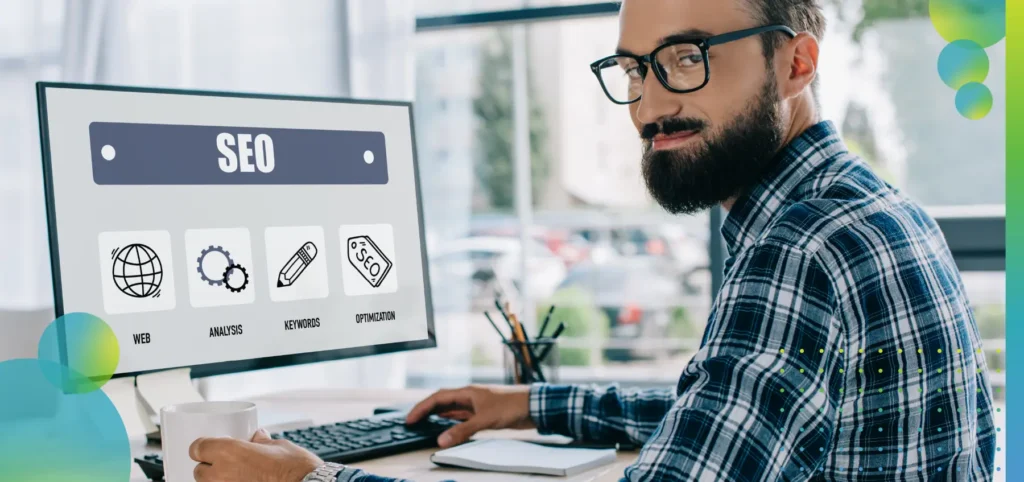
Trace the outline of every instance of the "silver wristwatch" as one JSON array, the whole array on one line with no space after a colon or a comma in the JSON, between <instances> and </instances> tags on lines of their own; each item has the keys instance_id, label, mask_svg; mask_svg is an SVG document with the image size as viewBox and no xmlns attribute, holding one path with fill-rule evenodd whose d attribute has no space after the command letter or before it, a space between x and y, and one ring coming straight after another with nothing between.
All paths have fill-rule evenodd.
<instances>
[{"instance_id":1,"label":"silver wristwatch","mask_svg":"<svg viewBox=\"0 0 1024 482\"><path fill-rule=\"evenodd\" d=\"M302 480L302 482L335 482L337 474L343 470L344 466L340 464L327 462L318 467L312 472L305 476Z\"/></svg>"}]
</instances>

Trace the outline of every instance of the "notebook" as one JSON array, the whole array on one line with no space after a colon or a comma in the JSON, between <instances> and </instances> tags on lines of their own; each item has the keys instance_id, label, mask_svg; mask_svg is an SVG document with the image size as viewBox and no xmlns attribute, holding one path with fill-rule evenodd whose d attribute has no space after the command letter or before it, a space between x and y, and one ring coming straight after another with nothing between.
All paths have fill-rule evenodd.
<instances>
[{"instance_id":1,"label":"notebook","mask_svg":"<svg viewBox=\"0 0 1024 482\"><path fill-rule=\"evenodd\" d=\"M612 449L595 449L545 446L523 441L499 439L489 439L472 442L436 452L431 457L431 461L437 465L500 472L562 476L572 476L612 462L616 459L616 451Z\"/></svg>"}]
</instances>

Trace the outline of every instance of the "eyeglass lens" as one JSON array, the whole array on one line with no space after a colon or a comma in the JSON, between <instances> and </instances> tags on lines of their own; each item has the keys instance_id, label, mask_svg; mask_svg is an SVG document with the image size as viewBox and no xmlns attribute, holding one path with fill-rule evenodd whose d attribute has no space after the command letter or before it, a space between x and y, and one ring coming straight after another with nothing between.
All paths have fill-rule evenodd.
<instances>
[{"instance_id":1,"label":"eyeglass lens","mask_svg":"<svg viewBox=\"0 0 1024 482\"><path fill-rule=\"evenodd\" d=\"M705 82L707 74L703 52L697 45L686 43L669 45L659 50L655 57L656 68L660 69L666 83L675 90L689 90L698 88ZM631 102L636 100L642 95L644 78L637 60L631 57L617 56L606 60L599 65L600 78L609 95L617 102Z\"/></svg>"}]
</instances>

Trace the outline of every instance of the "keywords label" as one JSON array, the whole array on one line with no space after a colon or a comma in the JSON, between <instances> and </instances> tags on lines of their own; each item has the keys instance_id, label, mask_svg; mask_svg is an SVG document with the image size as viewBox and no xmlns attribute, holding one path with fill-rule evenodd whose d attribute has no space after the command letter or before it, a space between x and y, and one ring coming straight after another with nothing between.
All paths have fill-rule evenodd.
<instances>
[{"instance_id":1,"label":"keywords label","mask_svg":"<svg viewBox=\"0 0 1024 482\"><path fill-rule=\"evenodd\" d=\"M284 323L285 331L294 330L316 328L320 328L320 322L319 318L306 318L308 319L292 320L286 320Z\"/></svg>"}]
</instances>

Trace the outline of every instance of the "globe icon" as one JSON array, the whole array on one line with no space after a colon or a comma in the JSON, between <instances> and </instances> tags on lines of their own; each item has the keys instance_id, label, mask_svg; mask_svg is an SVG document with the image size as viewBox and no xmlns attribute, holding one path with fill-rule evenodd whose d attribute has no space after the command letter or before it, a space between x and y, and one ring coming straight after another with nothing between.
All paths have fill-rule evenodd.
<instances>
[{"instance_id":1,"label":"globe icon","mask_svg":"<svg viewBox=\"0 0 1024 482\"><path fill-rule=\"evenodd\" d=\"M120 249L115 256L112 271L113 280L118 289L126 295L136 298L142 298L159 295L158 291L163 277L161 260L152 248L142 244L132 244Z\"/></svg>"}]
</instances>

